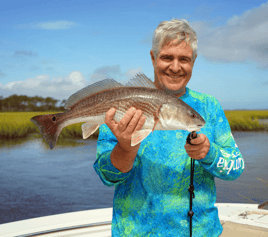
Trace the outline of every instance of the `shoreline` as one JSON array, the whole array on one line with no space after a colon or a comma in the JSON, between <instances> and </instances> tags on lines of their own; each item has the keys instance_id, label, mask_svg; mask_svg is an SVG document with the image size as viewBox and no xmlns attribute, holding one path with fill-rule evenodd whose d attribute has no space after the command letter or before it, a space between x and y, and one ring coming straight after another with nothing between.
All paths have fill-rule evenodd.
<instances>
[{"instance_id":1,"label":"shoreline","mask_svg":"<svg viewBox=\"0 0 268 237\"><path fill-rule=\"evenodd\" d=\"M0 140L11 140L19 138L25 138L31 134L38 133L40 134L40 132L36 125L29 120L34 116L51 113L56 113L48 111L49 112L8 112L0 113ZM226 118L227 118L231 128L231 132L240 131L245 131L243 132L252 131L258 132L261 131L268 131L268 111L265 110L261 111L255 111L251 110L247 111L225 111ZM63 129L59 136L59 139L64 138L72 138L79 139L82 137L82 133L81 126L84 123L77 123L63 128ZM98 130L90 138L98 139Z\"/></svg>"}]
</instances>

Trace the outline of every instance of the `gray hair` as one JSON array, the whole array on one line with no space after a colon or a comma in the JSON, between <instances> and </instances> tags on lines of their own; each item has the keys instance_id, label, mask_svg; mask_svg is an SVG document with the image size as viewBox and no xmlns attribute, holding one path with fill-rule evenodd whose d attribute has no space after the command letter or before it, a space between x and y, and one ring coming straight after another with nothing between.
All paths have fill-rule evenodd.
<instances>
[{"instance_id":1,"label":"gray hair","mask_svg":"<svg viewBox=\"0 0 268 237\"><path fill-rule=\"evenodd\" d=\"M195 57L197 53L197 37L195 32L190 26L188 21L183 19L181 20L175 19L173 19L169 21L162 21L158 26L154 32L152 46L152 50L155 58L157 58L159 53L165 44L171 41L175 39L179 40L175 44L179 44L183 41L190 44L189 45L190 47L193 51L192 59L195 59Z\"/></svg>"}]
</instances>

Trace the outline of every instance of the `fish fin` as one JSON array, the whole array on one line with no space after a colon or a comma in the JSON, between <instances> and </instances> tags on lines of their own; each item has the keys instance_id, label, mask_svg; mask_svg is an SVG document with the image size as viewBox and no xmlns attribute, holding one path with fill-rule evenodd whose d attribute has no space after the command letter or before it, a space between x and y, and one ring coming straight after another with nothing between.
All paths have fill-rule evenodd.
<instances>
[{"instance_id":1,"label":"fish fin","mask_svg":"<svg viewBox=\"0 0 268 237\"><path fill-rule=\"evenodd\" d=\"M57 122L57 120L60 116L63 113L59 113L57 114L53 114L39 115L32 118L29 120L36 124L40 131L42 135L45 140L49 145L51 150L53 149L57 141L59 135L63 128L63 126Z\"/></svg>"},{"instance_id":2,"label":"fish fin","mask_svg":"<svg viewBox=\"0 0 268 237\"><path fill-rule=\"evenodd\" d=\"M92 125L89 121L88 123L83 124L81 127L83 135L83 139L86 139L94 133L99 127L99 125L93 124Z\"/></svg>"},{"instance_id":3,"label":"fish fin","mask_svg":"<svg viewBox=\"0 0 268 237\"><path fill-rule=\"evenodd\" d=\"M131 140L131 146L134 146L138 144L144 140L152 131L152 129L144 129L137 131L133 133Z\"/></svg>"},{"instance_id":4,"label":"fish fin","mask_svg":"<svg viewBox=\"0 0 268 237\"><path fill-rule=\"evenodd\" d=\"M154 114L153 112L154 120L155 121L152 131L152 134L156 126L159 121L159 113L161 106Z\"/></svg>"},{"instance_id":5,"label":"fish fin","mask_svg":"<svg viewBox=\"0 0 268 237\"><path fill-rule=\"evenodd\" d=\"M91 84L84 88L71 95L66 102L64 108L67 109L72 107L72 105L73 105L82 99L89 96L102 91L105 90L121 87L125 87L122 84L117 82L113 79L104 79L104 80Z\"/></svg>"},{"instance_id":6,"label":"fish fin","mask_svg":"<svg viewBox=\"0 0 268 237\"><path fill-rule=\"evenodd\" d=\"M130 79L126 85L124 86L129 87L143 87L157 89L153 82L147 77L142 73L138 73L133 77L135 78Z\"/></svg>"}]
</instances>

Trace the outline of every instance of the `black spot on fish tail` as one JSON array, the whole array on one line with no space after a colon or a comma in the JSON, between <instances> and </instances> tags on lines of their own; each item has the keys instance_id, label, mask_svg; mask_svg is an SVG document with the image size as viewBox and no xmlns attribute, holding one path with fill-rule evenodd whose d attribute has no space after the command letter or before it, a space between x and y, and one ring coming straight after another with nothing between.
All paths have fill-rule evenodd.
<instances>
[{"instance_id":1,"label":"black spot on fish tail","mask_svg":"<svg viewBox=\"0 0 268 237\"><path fill-rule=\"evenodd\" d=\"M59 126L59 123L57 122L56 121L57 116L52 114L48 114L46 115L39 115L34 117L30 119L32 122L36 124L40 131L43 137L48 144L51 150L53 149L56 144L58 137L62 129L62 126Z\"/></svg>"}]
</instances>

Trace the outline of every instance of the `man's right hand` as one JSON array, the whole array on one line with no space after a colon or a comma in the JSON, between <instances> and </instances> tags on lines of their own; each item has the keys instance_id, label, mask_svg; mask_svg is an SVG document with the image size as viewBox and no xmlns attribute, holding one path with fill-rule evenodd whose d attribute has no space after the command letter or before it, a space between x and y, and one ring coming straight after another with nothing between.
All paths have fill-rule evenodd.
<instances>
[{"instance_id":1,"label":"man's right hand","mask_svg":"<svg viewBox=\"0 0 268 237\"><path fill-rule=\"evenodd\" d=\"M118 123L113 120L113 116L115 115L116 109L112 108L106 113L105 122L117 139L119 144L121 148L127 152L133 150L133 148L139 147L140 144L135 145L137 146L132 147L131 144L131 139L132 135L135 131L139 131L141 129L145 122L146 117L142 115L142 111L141 110L137 110L133 107L131 107L126 113L119 123Z\"/></svg>"}]
</instances>

